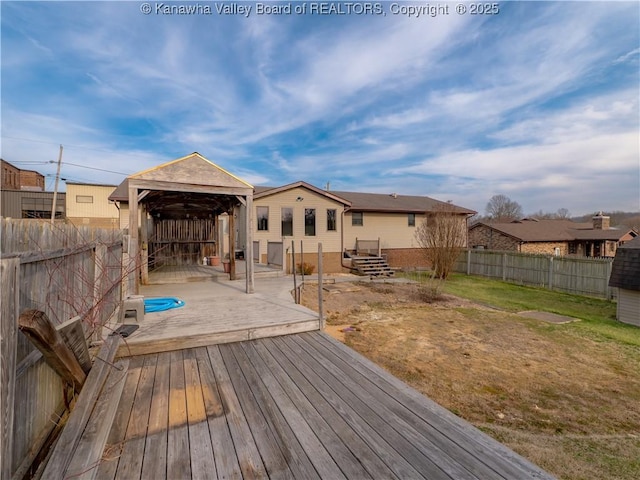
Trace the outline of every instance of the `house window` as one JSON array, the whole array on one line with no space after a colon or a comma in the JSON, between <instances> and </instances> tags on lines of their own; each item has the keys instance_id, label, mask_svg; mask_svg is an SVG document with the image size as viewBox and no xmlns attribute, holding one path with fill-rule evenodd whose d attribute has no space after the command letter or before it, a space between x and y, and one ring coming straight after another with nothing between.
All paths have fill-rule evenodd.
<instances>
[{"instance_id":1,"label":"house window","mask_svg":"<svg viewBox=\"0 0 640 480\"><path fill-rule=\"evenodd\" d=\"M316 236L316 209L305 209L305 236Z\"/></svg>"},{"instance_id":2,"label":"house window","mask_svg":"<svg viewBox=\"0 0 640 480\"><path fill-rule=\"evenodd\" d=\"M282 215L281 226L281 236L293 236L293 208L287 207L283 207L281 211Z\"/></svg>"},{"instance_id":3,"label":"house window","mask_svg":"<svg viewBox=\"0 0 640 480\"><path fill-rule=\"evenodd\" d=\"M363 226L363 212L352 212L352 226Z\"/></svg>"},{"instance_id":4,"label":"house window","mask_svg":"<svg viewBox=\"0 0 640 480\"><path fill-rule=\"evenodd\" d=\"M257 227L258 231L268 231L268 207L257 207Z\"/></svg>"},{"instance_id":5,"label":"house window","mask_svg":"<svg viewBox=\"0 0 640 480\"><path fill-rule=\"evenodd\" d=\"M93 203L93 196L89 195L76 195L76 202L79 203Z\"/></svg>"},{"instance_id":6,"label":"house window","mask_svg":"<svg viewBox=\"0 0 640 480\"><path fill-rule=\"evenodd\" d=\"M408 216L408 226L410 227L414 227L415 225L415 213L409 213Z\"/></svg>"},{"instance_id":7,"label":"house window","mask_svg":"<svg viewBox=\"0 0 640 480\"><path fill-rule=\"evenodd\" d=\"M327 231L336 231L337 227L336 222L336 210L334 209L327 209Z\"/></svg>"}]
</instances>

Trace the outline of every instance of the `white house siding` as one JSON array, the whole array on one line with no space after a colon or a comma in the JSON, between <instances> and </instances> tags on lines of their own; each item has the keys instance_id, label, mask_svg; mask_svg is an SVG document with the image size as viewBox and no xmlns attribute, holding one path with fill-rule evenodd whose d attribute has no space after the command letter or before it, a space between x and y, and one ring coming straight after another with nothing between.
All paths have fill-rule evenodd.
<instances>
[{"instance_id":1,"label":"white house siding","mask_svg":"<svg viewBox=\"0 0 640 480\"><path fill-rule=\"evenodd\" d=\"M323 252L341 254L341 215L345 205L301 187L293 188L293 189L254 199L254 213L253 240L259 242L260 262L266 262L268 241L275 242L284 241L285 250L291 246L291 241L295 240L295 249L299 253L301 240L305 254L305 262L310 254L317 252L318 242L323 244ZM281 224L283 207L293 208L293 236L282 237ZM310 208L316 209L316 236L305 236L305 210ZM268 231L258 230L258 217L257 213L259 207L268 207ZM327 231L327 209L336 210L336 231ZM303 199L298 201L298 197Z\"/></svg>"},{"instance_id":2,"label":"white house siding","mask_svg":"<svg viewBox=\"0 0 640 480\"><path fill-rule=\"evenodd\" d=\"M96 226L104 228L119 228L119 212L116 206L108 200L109 195L112 193L115 187L107 185L89 185L68 183L66 191L66 215L68 220L75 225L87 225ZM78 201L78 198L91 199L91 202L86 202Z\"/></svg>"},{"instance_id":3,"label":"white house siding","mask_svg":"<svg viewBox=\"0 0 640 480\"><path fill-rule=\"evenodd\" d=\"M622 322L640 326L640 291L630 290L619 288L618 291L618 303L617 308L618 320Z\"/></svg>"},{"instance_id":4,"label":"white house siding","mask_svg":"<svg viewBox=\"0 0 640 480\"><path fill-rule=\"evenodd\" d=\"M415 226L408 226L408 213L385 213L363 212L363 226L352 226L352 212L346 212L344 220L345 237L344 242L346 250L351 250L355 249L356 243L356 238L364 240L375 240L380 238L381 245L381 249L394 249L419 248L415 235L416 228L424 221L425 216L416 214L415 222Z\"/></svg>"}]
</instances>

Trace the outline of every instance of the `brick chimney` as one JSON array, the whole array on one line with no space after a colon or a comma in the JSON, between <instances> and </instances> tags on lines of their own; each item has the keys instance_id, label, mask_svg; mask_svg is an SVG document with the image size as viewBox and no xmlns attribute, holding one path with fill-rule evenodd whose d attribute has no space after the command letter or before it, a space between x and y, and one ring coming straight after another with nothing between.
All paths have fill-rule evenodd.
<instances>
[{"instance_id":1,"label":"brick chimney","mask_svg":"<svg viewBox=\"0 0 640 480\"><path fill-rule=\"evenodd\" d=\"M593 228L596 230L608 230L610 227L610 217L604 215L600 212L592 218L593 224Z\"/></svg>"}]
</instances>

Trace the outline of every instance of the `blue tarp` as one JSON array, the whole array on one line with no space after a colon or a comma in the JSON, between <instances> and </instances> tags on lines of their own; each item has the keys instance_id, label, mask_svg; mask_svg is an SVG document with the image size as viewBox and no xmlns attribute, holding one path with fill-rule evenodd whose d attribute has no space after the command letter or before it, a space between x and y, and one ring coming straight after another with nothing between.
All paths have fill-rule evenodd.
<instances>
[{"instance_id":1,"label":"blue tarp","mask_svg":"<svg viewBox=\"0 0 640 480\"><path fill-rule=\"evenodd\" d=\"M163 311L175 308L179 308L185 305L185 302L177 298L173 297L161 297L159 298L149 298L144 300L145 309L145 313L150 313Z\"/></svg>"}]
</instances>

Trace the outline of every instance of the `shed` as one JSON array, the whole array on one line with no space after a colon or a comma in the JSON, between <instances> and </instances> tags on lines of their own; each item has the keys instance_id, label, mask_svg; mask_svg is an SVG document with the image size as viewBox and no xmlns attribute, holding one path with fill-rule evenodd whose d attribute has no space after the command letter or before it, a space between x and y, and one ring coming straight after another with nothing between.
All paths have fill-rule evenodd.
<instances>
[{"instance_id":1,"label":"shed","mask_svg":"<svg viewBox=\"0 0 640 480\"><path fill-rule=\"evenodd\" d=\"M640 326L640 237L636 237L635 239L619 247L613 262L611 275L609 282L609 286L618 288L617 320L638 326Z\"/></svg>"},{"instance_id":2,"label":"shed","mask_svg":"<svg viewBox=\"0 0 640 480\"><path fill-rule=\"evenodd\" d=\"M197 251L188 252L187 261L192 261L203 256L202 244L203 240L201 232L211 231L217 249L217 218L221 215L228 215L229 249L235 253L236 231L235 219L240 208L246 208L245 224L237 227L246 231L246 258L252 258L251 216L253 199L253 186L211 162L196 152L189 155L131 175L110 195L110 200L128 204L130 243L129 253L132 263L129 267L134 279L140 278L146 284L150 243L167 240L173 246L181 244L177 255L183 255L185 249L193 249L197 243ZM253 293L253 262L246 262L247 293ZM187 221L191 231L199 234L185 237L183 228L174 228L177 222ZM230 257L231 279L235 279L235 257L232 253ZM131 285L133 291L137 291L137 281ZM204 228L209 223L213 223L214 229ZM168 234L157 237L160 231Z\"/></svg>"}]
</instances>

